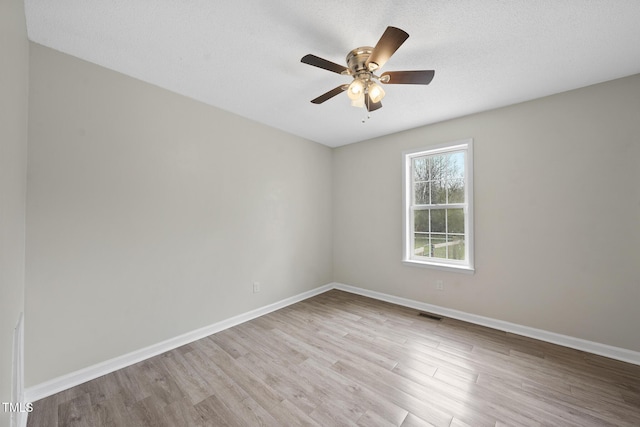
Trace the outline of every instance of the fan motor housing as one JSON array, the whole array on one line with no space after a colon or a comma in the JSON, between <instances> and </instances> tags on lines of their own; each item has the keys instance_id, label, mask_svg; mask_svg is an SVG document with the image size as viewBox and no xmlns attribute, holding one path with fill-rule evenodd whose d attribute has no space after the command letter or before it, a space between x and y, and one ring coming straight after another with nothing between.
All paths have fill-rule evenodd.
<instances>
[{"instance_id":1,"label":"fan motor housing","mask_svg":"<svg viewBox=\"0 0 640 427\"><path fill-rule=\"evenodd\" d=\"M347 55L346 60L349 69L354 76L359 73L369 71L366 65L366 62L373 50L373 47L367 46L355 48Z\"/></svg>"}]
</instances>

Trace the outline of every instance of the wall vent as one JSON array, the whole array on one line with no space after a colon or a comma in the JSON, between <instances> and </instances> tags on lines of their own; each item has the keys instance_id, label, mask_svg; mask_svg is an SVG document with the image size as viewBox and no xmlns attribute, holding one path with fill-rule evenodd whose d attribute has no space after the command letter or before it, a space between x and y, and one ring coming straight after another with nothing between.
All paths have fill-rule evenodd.
<instances>
[{"instance_id":1,"label":"wall vent","mask_svg":"<svg viewBox=\"0 0 640 427\"><path fill-rule=\"evenodd\" d=\"M442 320L442 317L429 313L423 312L419 312L418 315L422 317L428 318L433 320L440 321Z\"/></svg>"}]
</instances>

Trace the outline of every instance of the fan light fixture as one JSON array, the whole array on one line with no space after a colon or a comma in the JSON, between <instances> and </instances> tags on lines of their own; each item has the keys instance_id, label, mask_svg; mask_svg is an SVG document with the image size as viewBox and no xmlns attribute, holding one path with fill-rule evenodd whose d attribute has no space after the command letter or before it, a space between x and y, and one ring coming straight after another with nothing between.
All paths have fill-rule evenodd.
<instances>
[{"instance_id":1,"label":"fan light fixture","mask_svg":"<svg viewBox=\"0 0 640 427\"><path fill-rule=\"evenodd\" d=\"M347 94L351 101L351 105L355 107L362 108L367 107L365 103L365 94L368 94L371 103L378 103L384 98L385 92L381 86L372 81L370 76L366 76L364 77L355 77L353 81L349 86L347 90Z\"/></svg>"}]
</instances>

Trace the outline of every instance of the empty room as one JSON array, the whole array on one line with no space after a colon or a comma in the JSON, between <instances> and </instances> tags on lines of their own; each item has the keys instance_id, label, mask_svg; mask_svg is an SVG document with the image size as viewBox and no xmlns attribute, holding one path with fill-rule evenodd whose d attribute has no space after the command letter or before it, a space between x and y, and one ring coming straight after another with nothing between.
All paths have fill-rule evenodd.
<instances>
[{"instance_id":1,"label":"empty room","mask_svg":"<svg viewBox=\"0 0 640 427\"><path fill-rule=\"evenodd\" d=\"M79 426L582 426L640 426L640 48L639 1L334 1L250 0L234 2L1 0L0 11L0 427Z\"/></svg>"}]
</instances>

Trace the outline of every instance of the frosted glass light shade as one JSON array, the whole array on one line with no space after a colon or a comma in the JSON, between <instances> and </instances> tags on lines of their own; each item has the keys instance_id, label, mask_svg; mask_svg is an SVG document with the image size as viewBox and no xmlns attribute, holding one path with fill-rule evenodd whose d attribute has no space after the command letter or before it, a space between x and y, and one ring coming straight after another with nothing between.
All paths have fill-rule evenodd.
<instances>
[{"instance_id":1,"label":"frosted glass light shade","mask_svg":"<svg viewBox=\"0 0 640 427\"><path fill-rule=\"evenodd\" d=\"M364 108L365 106L365 102L364 92L362 92L358 97L354 99L352 97L351 101L351 105L354 107Z\"/></svg>"},{"instance_id":2,"label":"frosted glass light shade","mask_svg":"<svg viewBox=\"0 0 640 427\"><path fill-rule=\"evenodd\" d=\"M371 102L375 103L379 102L384 98L385 94L385 92L380 85L377 84L372 82L369 86L368 88L368 92L371 100Z\"/></svg>"},{"instance_id":3,"label":"frosted glass light shade","mask_svg":"<svg viewBox=\"0 0 640 427\"><path fill-rule=\"evenodd\" d=\"M359 79L355 78L353 81L349 86L348 90L348 94L349 98L353 101L364 95L364 90L365 88L363 82Z\"/></svg>"}]
</instances>

